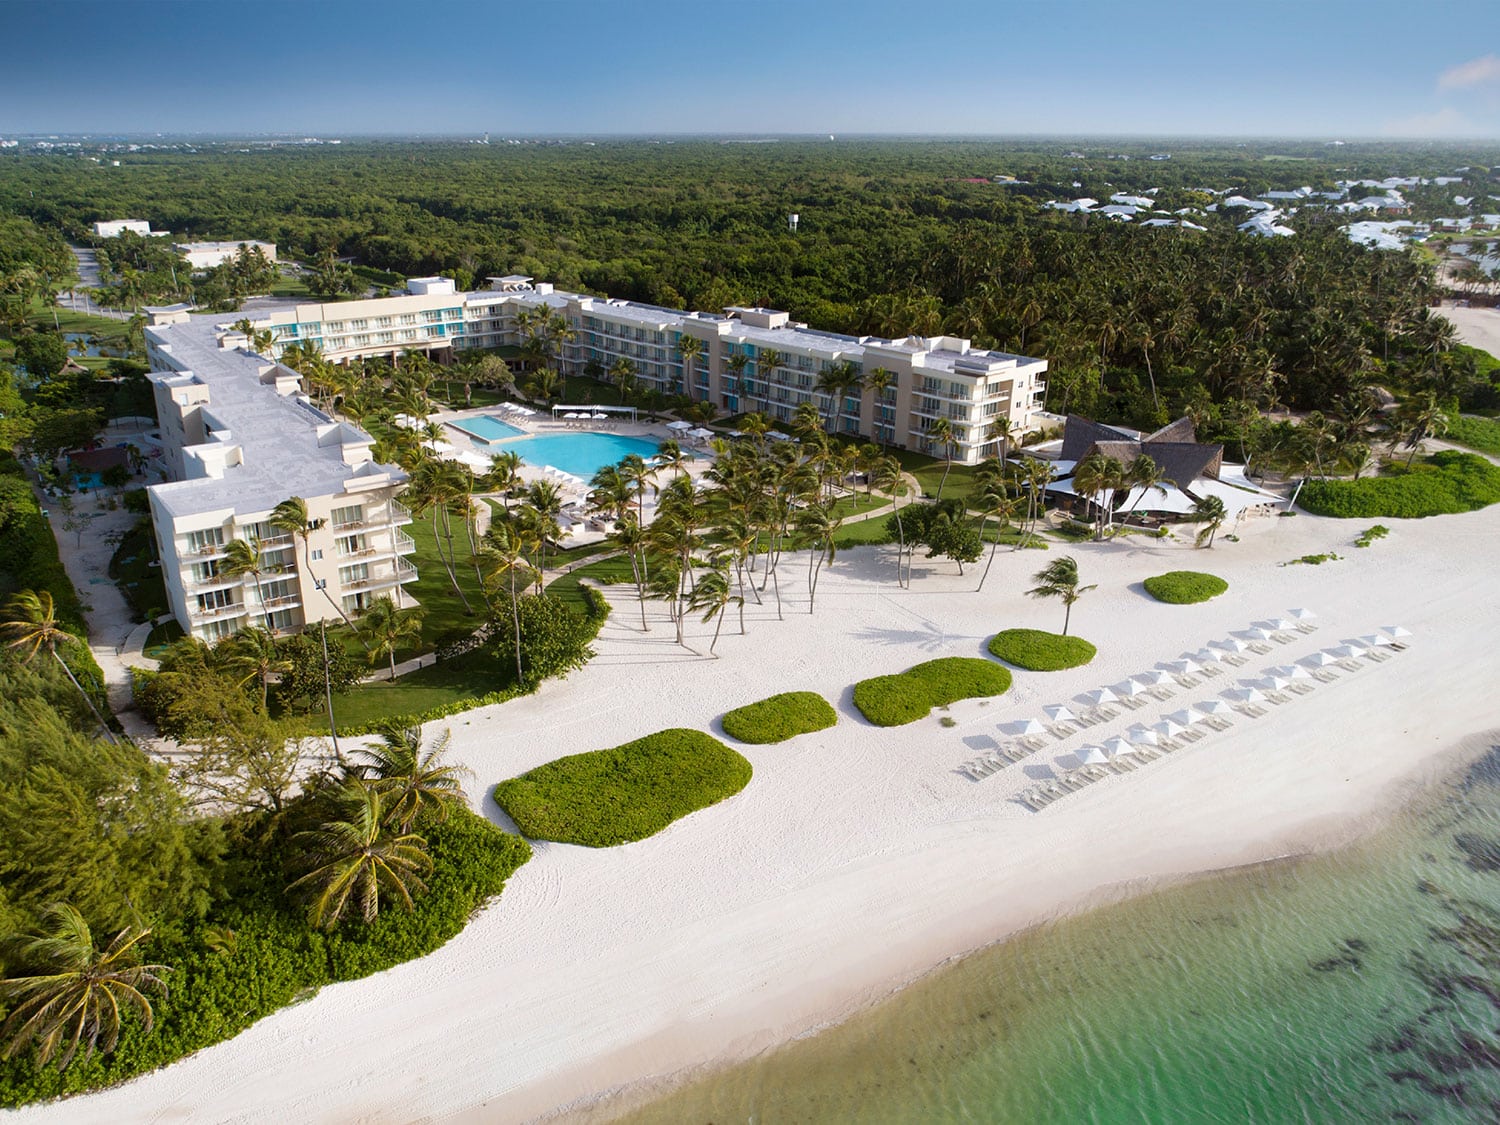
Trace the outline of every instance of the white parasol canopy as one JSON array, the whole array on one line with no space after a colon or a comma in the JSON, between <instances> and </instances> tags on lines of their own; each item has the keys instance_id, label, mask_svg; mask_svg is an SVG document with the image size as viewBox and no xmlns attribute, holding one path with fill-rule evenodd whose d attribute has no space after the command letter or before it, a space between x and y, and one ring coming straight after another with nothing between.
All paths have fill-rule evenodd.
<instances>
[{"instance_id":1,"label":"white parasol canopy","mask_svg":"<svg viewBox=\"0 0 1500 1125\"><path fill-rule=\"evenodd\" d=\"M1136 674L1133 679L1147 686L1157 686L1173 682L1171 674L1163 669L1154 669L1147 672Z\"/></svg>"},{"instance_id":2,"label":"white parasol canopy","mask_svg":"<svg viewBox=\"0 0 1500 1125\"><path fill-rule=\"evenodd\" d=\"M1371 648L1382 646L1389 646L1395 643L1393 639L1387 636L1375 634L1361 636L1361 641Z\"/></svg>"},{"instance_id":3,"label":"white parasol canopy","mask_svg":"<svg viewBox=\"0 0 1500 1125\"><path fill-rule=\"evenodd\" d=\"M1288 664L1269 668L1265 670L1270 674L1284 677L1294 680L1311 678L1311 674L1306 667L1299 664Z\"/></svg>"},{"instance_id":4,"label":"white parasol canopy","mask_svg":"<svg viewBox=\"0 0 1500 1125\"><path fill-rule=\"evenodd\" d=\"M1059 704L1057 705L1048 705L1043 708L1044 712L1055 722L1061 722L1075 720L1076 717L1068 707L1064 705Z\"/></svg>"},{"instance_id":5,"label":"white parasol canopy","mask_svg":"<svg viewBox=\"0 0 1500 1125\"><path fill-rule=\"evenodd\" d=\"M1152 729L1158 735L1170 738L1182 733L1188 728L1184 723L1176 721L1170 716L1157 722Z\"/></svg>"},{"instance_id":6,"label":"white parasol canopy","mask_svg":"<svg viewBox=\"0 0 1500 1125\"><path fill-rule=\"evenodd\" d=\"M1248 643L1236 637L1230 637L1226 639L1211 641L1208 646L1228 652L1242 652L1249 648Z\"/></svg>"},{"instance_id":7,"label":"white parasol canopy","mask_svg":"<svg viewBox=\"0 0 1500 1125\"><path fill-rule=\"evenodd\" d=\"M1126 731L1125 737L1131 742L1138 745L1156 745L1159 739L1156 731L1141 725L1135 725Z\"/></svg>"},{"instance_id":8,"label":"white parasol canopy","mask_svg":"<svg viewBox=\"0 0 1500 1125\"><path fill-rule=\"evenodd\" d=\"M1291 678L1271 672L1260 681L1241 681L1247 686L1256 686L1265 690L1278 691L1283 689L1291 684Z\"/></svg>"},{"instance_id":9,"label":"white parasol canopy","mask_svg":"<svg viewBox=\"0 0 1500 1125\"><path fill-rule=\"evenodd\" d=\"M1118 697L1108 687L1096 689L1085 693L1080 697L1084 699L1092 706L1098 706L1108 702L1117 701Z\"/></svg>"},{"instance_id":10,"label":"white parasol canopy","mask_svg":"<svg viewBox=\"0 0 1500 1125\"><path fill-rule=\"evenodd\" d=\"M715 432L701 427L688 431L688 436L698 439L708 439L715 436Z\"/></svg>"},{"instance_id":11,"label":"white parasol canopy","mask_svg":"<svg viewBox=\"0 0 1500 1125\"><path fill-rule=\"evenodd\" d=\"M1238 635L1253 641L1260 641L1269 640L1271 636L1270 631L1262 627L1253 625L1249 628L1241 631Z\"/></svg>"},{"instance_id":12,"label":"white parasol canopy","mask_svg":"<svg viewBox=\"0 0 1500 1125\"><path fill-rule=\"evenodd\" d=\"M1179 731L1186 728L1196 721L1197 717L1190 709L1182 709L1164 716L1163 722L1169 723L1178 727Z\"/></svg>"},{"instance_id":13,"label":"white parasol canopy","mask_svg":"<svg viewBox=\"0 0 1500 1125\"><path fill-rule=\"evenodd\" d=\"M1257 687L1240 687L1226 690L1223 694L1228 698L1238 702L1249 703L1262 702L1265 698L1262 692Z\"/></svg>"},{"instance_id":14,"label":"white parasol canopy","mask_svg":"<svg viewBox=\"0 0 1500 1125\"><path fill-rule=\"evenodd\" d=\"M1342 644L1326 650L1329 654L1337 659L1348 659L1360 656L1362 650L1347 644Z\"/></svg>"},{"instance_id":15,"label":"white parasol canopy","mask_svg":"<svg viewBox=\"0 0 1500 1125\"><path fill-rule=\"evenodd\" d=\"M1342 638L1339 644L1358 650L1362 650L1370 647L1369 643L1359 638Z\"/></svg>"},{"instance_id":16,"label":"white parasol canopy","mask_svg":"<svg viewBox=\"0 0 1500 1125\"><path fill-rule=\"evenodd\" d=\"M1289 615L1296 620L1308 620L1318 617L1311 609L1302 608L1289 609Z\"/></svg>"},{"instance_id":17,"label":"white parasol canopy","mask_svg":"<svg viewBox=\"0 0 1500 1125\"><path fill-rule=\"evenodd\" d=\"M1077 748L1074 752L1083 765L1100 765L1105 764L1110 760L1103 750L1097 745L1090 745Z\"/></svg>"},{"instance_id":18,"label":"white parasol canopy","mask_svg":"<svg viewBox=\"0 0 1500 1125\"><path fill-rule=\"evenodd\" d=\"M693 430L694 424L687 421L678 420L667 423L667 428L679 431Z\"/></svg>"},{"instance_id":19,"label":"white parasol canopy","mask_svg":"<svg viewBox=\"0 0 1500 1125\"><path fill-rule=\"evenodd\" d=\"M1335 664L1338 660L1323 649L1304 658L1301 663L1310 667L1320 667Z\"/></svg>"},{"instance_id":20,"label":"white parasol canopy","mask_svg":"<svg viewBox=\"0 0 1500 1125\"><path fill-rule=\"evenodd\" d=\"M1185 652L1181 655L1181 659L1195 662L1202 664L1219 663L1222 659L1222 654L1211 649L1206 648L1191 652Z\"/></svg>"},{"instance_id":21,"label":"white parasol canopy","mask_svg":"<svg viewBox=\"0 0 1500 1125\"><path fill-rule=\"evenodd\" d=\"M1114 691L1119 697L1134 697L1146 693L1146 687L1132 679L1127 679L1116 684L1110 685L1110 690Z\"/></svg>"},{"instance_id":22,"label":"white parasol canopy","mask_svg":"<svg viewBox=\"0 0 1500 1125\"><path fill-rule=\"evenodd\" d=\"M1114 736L1103 742L1103 749L1110 758L1116 758L1122 755L1134 753L1135 749L1124 737Z\"/></svg>"},{"instance_id":23,"label":"white parasol canopy","mask_svg":"<svg viewBox=\"0 0 1500 1125\"><path fill-rule=\"evenodd\" d=\"M1045 732L1045 727L1035 719L1026 719L1003 724L1003 728L1010 734L1020 736L1040 734Z\"/></svg>"},{"instance_id":24,"label":"white parasol canopy","mask_svg":"<svg viewBox=\"0 0 1500 1125\"><path fill-rule=\"evenodd\" d=\"M1182 675L1201 670L1201 665L1196 660L1183 660L1164 662L1160 666L1165 670L1175 675Z\"/></svg>"},{"instance_id":25,"label":"white parasol canopy","mask_svg":"<svg viewBox=\"0 0 1500 1125\"><path fill-rule=\"evenodd\" d=\"M1257 624L1265 628L1277 631L1282 631L1295 628L1295 623L1284 617L1274 617L1266 620Z\"/></svg>"},{"instance_id":26,"label":"white parasol canopy","mask_svg":"<svg viewBox=\"0 0 1500 1125\"><path fill-rule=\"evenodd\" d=\"M1411 636L1410 631L1399 625L1381 627L1382 631L1394 638L1402 638Z\"/></svg>"},{"instance_id":27,"label":"white parasol canopy","mask_svg":"<svg viewBox=\"0 0 1500 1125\"><path fill-rule=\"evenodd\" d=\"M1193 709L1203 715L1212 715L1229 713L1233 710L1223 699L1210 699L1193 704Z\"/></svg>"}]
</instances>

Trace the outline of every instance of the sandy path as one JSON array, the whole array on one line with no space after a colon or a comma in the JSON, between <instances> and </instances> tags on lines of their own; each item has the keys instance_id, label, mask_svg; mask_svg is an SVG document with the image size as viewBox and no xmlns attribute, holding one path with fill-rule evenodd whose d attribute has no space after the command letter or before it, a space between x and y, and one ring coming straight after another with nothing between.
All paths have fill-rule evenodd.
<instances>
[{"instance_id":1,"label":"sandy path","mask_svg":"<svg viewBox=\"0 0 1500 1125\"><path fill-rule=\"evenodd\" d=\"M1021 673L1003 700L955 704L953 730L930 718L895 731L868 727L849 704L853 681L939 655L976 655L998 627L1058 627L1061 608L1019 596L1049 554L1001 552L983 595L947 564L918 559L912 590L897 590L884 549L848 551L823 575L817 614L809 617L795 558L782 574L788 616L752 606L747 638L726 629L715 662L676 649L664 620L647 635L632 629L633 607L613 614L589 668L533 697L452 720L455 753L476 772L471 794L491 816L501 816L484 795L491 783L560 755L617 743L669 725L708 726L727 708L793 687L823 691L841 711L837 727L783 746L745 748L757 774L744 793L638 844L602 851L542 843L499 901L438 953L274 1015L235 1039L117 1090L14 1114L16 1121L304 1121L521 1120L628 1084L743 1055L847 1013L952 956L1141 881L1250 861L1343 839L1427 772L1447 748L1496 723L1491 701L1500 602L1483 588L1500 529L1500 510L1392 525L1392 536L1365 551L1350 546L1362 525L1303 516L1255 521L1209 552L1141 538L1069 548L1097 589L1075 607L1074 629L1101 647L1094 667L1049 675ZM997 727L1300 604L1320 613L1321 630L1245 665L1242 675L1391 623L1414 630L1410 651L1367 667L1126 776L1114 777L1034 815L1008 798L1038 772L1070 765L1078 736L976 784L956 770ZM1162 607L1139 590L1140 578L1181 567L1209 569L1230 579L1230 592L1205 606ZM1223 690L1237 677L1220 677L1088 732L1088 742ZM1345 561L1283 568L1275 563L1331 547ZM694 641L705 649L711 626L694 625Z\"/></svg>"},{"instance_id":2,"label":"sandy path","mask_svg":"<svg viewBox=\"0 0 1500 1125\"><path fill-rule=\"evenodd\" d=\"M1446 301L1439 312L1455 325L1460 342L1488 352L1500 359L1500 309L1480 307L1461 307Z\"/></svg>"}]
</instances>

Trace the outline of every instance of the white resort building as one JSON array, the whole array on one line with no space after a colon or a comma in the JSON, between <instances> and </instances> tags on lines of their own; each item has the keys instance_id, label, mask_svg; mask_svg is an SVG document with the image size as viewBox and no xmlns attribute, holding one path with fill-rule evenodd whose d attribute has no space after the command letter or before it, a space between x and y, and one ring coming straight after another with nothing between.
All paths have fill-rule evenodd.
<instances>
[{"instance_id":1,"label":"white resort building","mask_svg":"<svg viewBox=\"0 0 1500 1125\"><path fill-rule=\"evenodd\" d=\"M145 330L168 482L150 487L148 493L170 610L189 634L211 641L252 625L293 632L305 624L355 613L384 593L412 605L400 588L418 577L407 557L416 545L402 529L412 518L396 497L407 478L400 468L378 464L370 457L374 438L351 424L333 420L310 405L300 393L300 377L294 371L241 348L243 336L225 333L212 316L190 316L185 307L151 310L152 325ZM269 526L271 509L294 494L305 500L309 527L305 537ZM225 575L226 545L235 538L259 544L260 575Z\"/></svg>"},{"instance_id":2,"label":"white resort building","mask_svg":"<svg viewBox=\"0 0 1500 1125\"><path fill-rule=\"evenodd\" d=\"M733 414L759 410L778 422L787 423L800 402L815 401L826 416L832 404L815 389L821 374L844 362L863 376L882 368L891 376L884 392L857 391L838 402L836 431L923 452L942 453L927 434L936 418L946 418L952 428L958 462L974 463L998 450L990 425L1004 417L1018 434L1036 427L1045 391L1046 360L974 348L967 339L943 336L888 339L823 332L791 320L789 314L771 309L731 307L718 314L675 310L630 301L562 292L523 275L490 278L491 289L460 294L447 278L412 279L408 295L330 304L308 304L251 314L252 328L272 332L275 355L293 344L312 344L333 363L418 350L446 359L456 350L520 345L525 339L517 318L524 311L547 307L565 319L574 336L562 344L555 360L563 373L606 375L619 359L630 360L643 386L685 394ZM698 339L701 350L685 362L678 344L684 336ZM779 362L767 369L764 358L773 351Z\"/></svg>"}]
</instances>

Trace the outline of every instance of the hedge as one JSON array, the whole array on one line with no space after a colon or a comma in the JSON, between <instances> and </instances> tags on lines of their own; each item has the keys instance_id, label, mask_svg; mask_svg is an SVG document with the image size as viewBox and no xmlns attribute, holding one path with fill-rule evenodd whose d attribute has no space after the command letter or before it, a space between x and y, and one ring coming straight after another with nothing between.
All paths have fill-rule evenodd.
<instances>
[{"instance_id":1,"label":"hedge","mask_svg":"<svg viewBox=\"0 0 1500 1125\"><path fill-rule=\"evenodd\" d=\"M527 837L594 847L605 847L646 839L680 818L740 792L750 780L753 770L748 760L708 734L692 729L670 728L616 747L563 757L496 785L494 798Z\"/></svg>"},{"instance_id":2,"label":"hedge","mask_svg":"<svg viewBox=\"0 0 1500 1125\"><path fill-rule=\"evenodd\" d=\"M1500 501L1500 468L1475 454L1444 450L1410 466L1391 466L1386 475L1349 481L1339 480L1307 481L1299 496L1299 505L1311 513L1338 518L1416 518L1473 511Z\"/></svg>"},{"instance_id":3,"label":"hedge","mask_svg":"<svg viewBox=\"0 0 1500 1125\"><path fill-rule=\"evenodd\" d=\"M933 706L943 706L961 699L1000 695L1010 688L1012 680L1010 672L999 665L979 658L947 657L918 664L900 674L875 677L861 681L853 687L853 701L864 717L877 726L894 726L907 724L927 715Z\"/></svg>"},{"instance_id":4,"label":"hedge","mask_svg":"<svg viewBox=\"0 0 1500 1125\"><path fill-rule=\"evenodd\" d=\"M118 1048L110 1055L79 1056L66 1071L36 1065L29 1054L0 1063L0 1106L11 1106L110 1085L163 1066L233 1036L278 1009L314 993L325 984L358 979L436 950L461 931L473 913L501 891L509 876L530 858L530 845L467 810L458 810L447 822L424 830L433 864L426 893L416 899L413 911L384 907L373 924L348 923L327 934L310 928L301 909L284 894L285 875L276 855L244 874L243 891L211 914L208 923L175 940L152 940L143 948L148 960L169 966L168 993L153 997L155 1029L143 1034L133 1018L128 1018ZM220 953L208 942L211 936L233 935Z\"/></svg>"},{"instance_id":5,"label":"hedge","mask_svg":"<svg viewBox=\"0 0 1500 1125\"><path fill-rule=\"evenodd\" d=\"M1093 644L1079 637L1062 635L1040 630L1015 628L1002 631L989 640L988 649L991 654L1011 665L1034 671L1057 671L1087 664L1096 656L1097 649Z\"/></svg>"},{"instance_id":6,"label":"hedge","mask_svg":"<svg viewBox=\"0 0 1500 1125\"><path fill-rule=\"evenodd\" d=\"M787 692L730 711L723 716L722 723L725 733L741 742L756 744L778 743L798 735L825 729L834 725L837 719L836 711L822 696L812 692Z\"/></svg>"},{"instance_id":7,"label":"hedge","mask_svg":"<svg viewBox=\"0 0 1500 1125\"><path fill-rule=\"evenodd\" d=\"M1206 601L1223 593L1228 589L1228 583L1217 576L1203 572L1185 571L1173 571L1145 579L1143 584L1146 591L1159 601L1172 604L1193 604Z\"/></svg>"},{"instance_id":8,"label":"hedge","mask_svg":"<svg viewBox=\"0 0 1500 1125\"><path fill-rule=\"evenodd\" d=\"M1494 454L1500 454L1500 421L1489 418L1458 415L1451 418L1448 427L1443 436L1447 440L1478 450Z\"/></svg>"}]
</instances>

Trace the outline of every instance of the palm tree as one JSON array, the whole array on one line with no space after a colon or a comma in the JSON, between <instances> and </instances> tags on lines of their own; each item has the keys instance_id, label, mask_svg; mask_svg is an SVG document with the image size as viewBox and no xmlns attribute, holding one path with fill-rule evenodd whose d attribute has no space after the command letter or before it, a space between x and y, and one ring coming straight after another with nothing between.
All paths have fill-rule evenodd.
<instances>
[{"instance_id":1,"label":"palm tree","mask_svg":"<svg viewBox=\"0 0 1500 1125\"><path fill-rule=\"evenodd\" d=\"M274 634L267 628L250 627L236 633L219 647L223 649L222 660L227 668L244 673L243 683L253 678L259 680L262 688L261 710L267 710L270 676L289 670L291 666Z\"/></svg>"},{"instance_id":2,"label":"palm tree","mask_svg":"<svg viewBox=\"0 0 1500 1125\"><path fill-rule=\"evenodd\" d=\"M415 642L421 635L425 610L420 607L399 608L388 594L375 600L360 617L356 626L368 644L368 659L372 665L382 657L388 657L392 681L396 678L395 652L409 642Z\"/></svg>"},{"instance_id":3,"label":"palm tree","mask_svg":"<svg viewBox=\"0 0 1500 1125\"><path fill-rule=\"evenodd\" d=\"M763 400L767 407L766 414L770 413L771 393L771 383L773 372L785 362L785 355L778 350L771 348L763 348L758 351L756 362L757 376L764 384Z\"/></svg>"},{"instance_id":4,"label":"palm tree","mask_svg":"<svg viewBox=\"0 0 1500 1125\"><path fill-rule=\"evenodd\" d=\"M830 364L820 375L816 383L816 390L829 399L829 409L826 425L828 434L836 433L838 420L842 412L844 396L852 387L860 385L860 379L853 363L845 359Z\"/></svg>"},{"instance_id":5,"label":"palm tree","mask_svg":"<svg viewBox=\"0 0 1500 1125\"><path fill-rule=\"evenodd\" d=\"M697 357L702 354L704 347L703 341L691 335L683 334L678 339L675 345L680 357L682 369L683 393L692 398L692 379L693 367Z\"/></svg>"},{"instance_id":6,"label":"palm tree","mask_svg":"<svg viewBox=\"0 0 1500 1125\"><path fill-rule=\"evenodd\" d=\"M886 428L881 419L881 412L885 392L897 381L894 373L882 367L876 367L869 371L864 378L864 385L873 392L873 407L872 416L877 436L882 445L886 444L882 434Z\"/></svg>"},{"instance_id":7,"label":"palm tree","mask_svg":"<svg viewBox=\"0 0 1500 1125\"><path fill-rule=\"evenodd\" d=\"M333 929L353 905L367 924L378 916L381 896L393 897L410 911L414 895L427 889L421 878L432 866L423 837L395 829L388 818L384 796L373 787L352 779L335 796L336 819L323 822L318 828L296 834L292 842L301 850L307 871L289 885L288 890L308 894L308 921L318 928Z\"/></svg>"},{"instance_id":8,"label":"palm tree","mask_svg":"<svg viewBox=\"0 0 1500 1125\"><path fill-rule=\"evenodd\" d=\"M1406 401L1398 411L1397 422L1403 437L1403 442L1410 450L1406 465L1410 467L1423 439L1438 436L1447 431L1449 423L1448 416L1438 403L1435 393L1429 391L1418 398Z\"/></svg>"},{"instance_id":9,"label":"palm tree","mask_svg":"<svg viewBox=\"0 0 1500 1125\"><path fill-rule=\"evenodd\" d=\"M615 382L619 391L620 405L624 405L629 393L635 388L637 369L637 364L632 360L623 356L616 359L608 369L608 373Z\"/></svg>"},{"instance_id":10,"label":"palm tree","mask_svg":"<svg viewBox=\"0 0 1500 1125\"><path fill-rule=\"evenodd\" d=\"M11 1008L0 1034L5 1041L4 1057L13 1058L26 1044L37 1043L39 1062L46 1064L63 1049L58 1061L59 1069L68 1068L81 1046L89 1058L97 1048L108 1054L118 1043L123 1011L135 1011L148 1033L154 1025L154 1014L145 992L166 989L161 977L168 971L164 965L138 964L136 947L151 931L132 927L122 930L102 951L96 948L90 928L78 910L67 904L53 904L43 912L44 933L14 940L14 963L21 971L0 982L0 996Z\"/></svg>"},{"instance_id":11,"label":"palm tree","mask_svg":"<svg viewBox=\"0 0 1500 1125\"><path fill-rule=\"evenodd\" d=\"M943 448L945 467L935 499L940 501L949 471L951 470L954 435L952 424L946 417L938 417L928 426L927 435L931 443Z\"/></svg>"},{"instance_id":12,"label":"palm tree","mask_svg":"<svg viewBox=\"0 0 1500 1125\"><path fill-rule=\"evenodd\" d=\"M1114 492L1125 483L1125 468L1118 459L1097 452L1089 455L1077 465L1074 475L1074 487L1077 492L1091 497L1096 509L1096 539L1102 541L1106 527L1112 515Z\"/></svg>"},{"instance_id":13,"label":"palm tree","mask_svg":"<svg viewBox=\"0 0 1500 1125\"><path fill-rule=\"evenodd\" d=\"M1195 519L1203 525L1197 533L1194 541L1198 547L1211 547L1216 534L1227 518L1227 511L1223 502L1219 497L1210 495L1198 500L1193 510Z\"/></svg>"},{"instance_id":14,"label":"palm tree","mask_svg":"<svg viewBox=\"0 0 1500 1125\"><path fill-rule=\"evenodd\" d=\"M833 517L831 507L815 503L802 510L797 517L798 538L801 544L809 549L809 614L813 613L817 581L822 566L833 561L837 551L836 536L842 521Z\"/></svg>"},{"instance_id":15,"label":"palm tree","mask_svg":"<svg viewBox=\"0 0 1500 1125\"><path fill-rule=\"evenodd\" d=\"M986 432L986 437L990 440L998 441L999 445L998 455L1000 468L1003 473L1007 465L1007 459L1014 429L1014 425L1010 418L1001 416L991 421Z\"/></svg>"},{"instance_id":16,"label":"palm tree","mask_svg":"<svg viewBox=\"0 0 1500 1125\"><path fill-rule=\"evenodd\" d=\"M743 378L744 372L750 361L749 356L742 353L736 353L728 357L725 362L728 369L733 378L734 391L737 405L744 394Z\"/></svg>"},{"instance_id":17,"label":"palm tree","mask_svg":"<svg viewBox=\"0 0 1500 1125\"><path fill-rule=\"evenodd\" d=\"M43 649L58 663L97 720L106 739L113 744L116 740L90 694L81 685L59 651L60 646L83 643L80 639L63 629L58 619L53 597L49 590L23 590L11 596L6 607L6 621L0 625L0 631L9 637L8 646L24 653L24 662L28 663Z\"/></svg>"},{"instance_id":18,"label":"palm tree","mask_svg":"<svg viewBox=\"0 0 1500 1125\"><path fill-rule=\"evenodd\" d=\"M446 729L423 751L421 726L387 727L378 733L379 743L356 752L362 760L355 767L367 785L387 800L386 819L403 833L410 832L419 821L445 822L454 808L466 807L461 778L471 775L465 767L444 763L442 759L447 750L451 733Z\"/></svg>"},{"instance_id":19,"label":"palm tree","mask_svg":"<svg viewBox=\"0 0 1500 1125\"><path fill-rule=\"evenodd\" d=\"M999 543L1000 533L1008 525L1016 510L1017 501L1011 498L1006 490L1001 484L995 483L984 488L974 499L982 515L980 530L981 542L989 519L994 516L998 521L997 536L991 545L991 549L977 591L982 591L986 579Z\"/></svg>"},{"instance_id":20,"label":"palm tree","mask_svg":"<svg viewBox=\"0 0 1500 1125\"><path fill-rule=\"evenodd\" d=\"M626 552L631 564L633 577L637 590L643 632L650 631L645 612L646 586L649 577L646 558L647 538L645 531L633 514L626 512L617 521L609 537Z\"/></svg>"},{"instance_id":21,"label":"palm tree","mask_svg":"<svg viewBox=\"0 0 1500 1125\"><path fill-rule=\"evenodd\" d=\"M705 624L717 616L718 620L709 651L710 656L715 656L715 648L722 628L724 612L730 604L738 602L741 608L741 630L743 634L743 597L732 593L728 575L727 563L716 560L711 571L700 578L693 590L689 603L691 609L705 611L702 619Z\"/></svg>"},{"instance_id":22,"label":"palm tree","mask_svg":"<svg viewBox=\"0 0 1500 1125\"><path fill-rule=\"evenodd\" d=\"M512 450L492 454L490 471L486 475L485 486L488 490L500 493L507 511L510 507L511 494L524 483L519 471L523 461L520 454Z\"/></svg>"},{"instance_id":23,"label":"palm tree","mask_svg":"<svg viewBox=\"0 0 1500 1125\"><path fill-rule=\"evenodd\" d=\"M638 454L628 454L619 462L619 471L629 484L637 499L638 511L638 519L644 523L644 496L649 485L654 496L658 491L654 483L658 468L647 462Z\"/></svg>"},{"instance_id":24,"label":"palm tree","mask_svg":"<svg viewBox=\"0 0 1500 1125\"><path fill-rule=\"evenodd\" d=\"M1148 493L1154 491L1165 497L1169 494L1164 482L1168 482L1164 470L1147 454L1141 453L1130 462L1125 471L1125 482L1132 490L1139 489L1140 493L1132 503L1125 517L1127 521Z\"/></svg>"},{"instance_id":25,"label":"palm tree","mask_svg":"<svg viewBox=\"0 0 1500 1125\"><path fill-rule=\"evenodd\" d=\"M1083 594L1096 588L1096 585L1080 586L1077 562L1070 556L1063 556L1054 560L1032 577L1038 585L1026 591L1027 596L1041 598L1059 598L1065 606L1065 622L1062 634L1067 636L1072 606Z\"/></svg>"},{"instance_id":26,"label":"palm tree","mask_svg":"<svg viewBox=\"0 0 1500 1125\"><path fill-rule=\"evenodd\" d=\"M517 578L524 577L523 587L537 577L538 571L527 558L527 550L530 544L524 531L512 522L496 521L487 532L479 556L479 563L487 590L502 582L508 585L513 625L516 675L518 684L523 680L521 636L519 613Z\"/></svg>"},{"instance_id":27,"label":"palm tree","mask_svg":"<svg viewBox=\"0 0 1500 1125\"><path fill-rule=\"evenodd\" d=\"M248 540L232 539L225 545L226 557L219 564L219 572L228 577L243 577L248 575L253 578L258 602L261 606L266 630L273 630L270 610L263 595L262 575L268 572L258 538L253 536Z\"/></svg>"},{"instance_id":28,"label":"palm tree","mask_svg":"<svg viewBox=\"0 0 1500 1125\"><path fill-rule=\"evenodd\" d=\"M871 485L890 496L898 534L898 586L903 584L902 570L905 553L904 531L900 517L899 497L907 490L900 462L894 457L885 457L874 466L871 475Z\"/></svg>"},{"instance_id":29,"label":"palm tree","mask_svg":"<svg viewBox=\"0 0 1500 1125\"><path fill-rule=\"evenodd\" d=\"M691 457L683 451L677 441L670 439L662 442L654 459L657 467L663 470L672 470L674 478L683 472Z\"/></svg>"}]
</instances>

